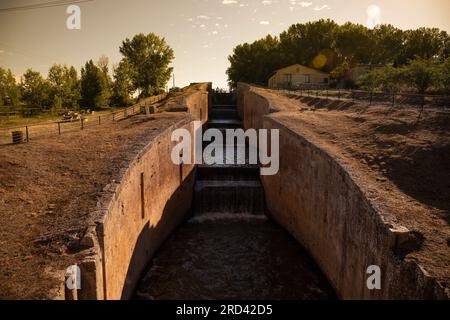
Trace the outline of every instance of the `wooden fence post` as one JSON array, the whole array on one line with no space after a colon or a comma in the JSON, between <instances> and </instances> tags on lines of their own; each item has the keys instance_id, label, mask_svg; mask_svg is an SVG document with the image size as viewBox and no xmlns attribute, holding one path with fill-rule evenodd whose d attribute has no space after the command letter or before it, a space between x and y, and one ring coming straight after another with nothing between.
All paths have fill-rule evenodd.
<instances>
[{"instance_id":1,"label":"wooden fence post","mask_svg":"<svg viewBox=\"0 0 450 320\"><path fill-rule=\"evenodd\" d=\"M26 142L29 143L29 133L28 126L26 126Z\"/></svg>"},{"instance_id":2,"label":"wooden fence post","mask_svg":"<svg viewBox=\"0 0 450 320\"><path fill-rule=\"evenodd\" d=\"M58 134L61 135L61 126L59 121L58 124Z\"/></svg>"}]
</instances>

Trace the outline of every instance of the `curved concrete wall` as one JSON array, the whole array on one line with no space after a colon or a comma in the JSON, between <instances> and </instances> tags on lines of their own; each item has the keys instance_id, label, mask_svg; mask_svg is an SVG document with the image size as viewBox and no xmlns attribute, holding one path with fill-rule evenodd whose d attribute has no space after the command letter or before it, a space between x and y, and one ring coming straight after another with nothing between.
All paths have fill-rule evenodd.
<instances>
[{"instance_id":1,"label":"curved concrete wall","mask_svg":"<svg viewBox=\"0 0 450 320\"><path fill-rule=\"evenodd\" d=\"M174 230L186 217L191 207L195 173L195 165L175 165L171 160L171 152L176 143L171 141L171 136L174 129L181 128L187 129L193 135L193 120L206 122L208 113L208 96L207 87L201 86L198 92L190 92L184 100L189 114L181 121L165 130L148 144L134 159L130 159L130 165L120 174L121 178L105 188L102 198L98 204L98 210L93 216L91 226L82 242L89 248L79 257L81 273L81 290L65 290L65 299L104 299L113 300L130 298L143 271L159 247Z\"/></svg>"},{"instance_id":2,"label":"curved concrete wall","mask_svg":"<svg viewBox=\"0 0 450 320\"><path fill-rule=\"evenodd\" d=\"M331 154L316 141L287 125L290 111L277 101L275 105L269 96L259 89L240 83L238 90L240 109L246 128L280 129L280 171L276 176L261 176L265 192L267 205L272 218L283 226L310 252L341 298L346 299L443 299L447 297L443 289L415 262L402 259L397 253L407 250L409 240L415 237L405 228L388 223L389 214L383 207L381 202L370 197L370 191L360 180L357 173L352 171L343 160ZM381 290L368 290L366 283L368 276L366 272L370 265L381 266L382 276Z\"/></svg>"}]
</instances>

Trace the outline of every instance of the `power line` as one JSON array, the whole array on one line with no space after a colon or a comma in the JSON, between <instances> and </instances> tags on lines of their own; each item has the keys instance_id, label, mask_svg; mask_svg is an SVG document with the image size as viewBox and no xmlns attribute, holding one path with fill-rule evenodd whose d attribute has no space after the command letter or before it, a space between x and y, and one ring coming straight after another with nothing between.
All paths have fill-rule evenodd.
<instances>
[{"instance_id":1,"label":"power line","mask_svg":"<svg viewBox=\"0 0 450 320\"><path fill-rule=\"evenodd\" d=\"M46 8L61 6L63 6L67 5L95 1L93 0L72 0L74 1L66 0L60 0L58 1L50 1L48 2L31 5L29 5L14 7L0 9L0 13L7 12L30 10Z\"/></svg>"},{"instance_id":2,"label":"power line","mask_svg":"<svg viewBox=\"0 0 450 320\"><path fill-rule=\"evenodd\" d=\"M57 58L51 57L39 53L23 50L25 49L19 49L7 44L0 42L0 48L3 47L9 48L9 51L12 52L19 54L26 57L36 59L36 58L40 58L41 61L53 61L55 62L59 60Z\"/></svg>"}]
</instances>

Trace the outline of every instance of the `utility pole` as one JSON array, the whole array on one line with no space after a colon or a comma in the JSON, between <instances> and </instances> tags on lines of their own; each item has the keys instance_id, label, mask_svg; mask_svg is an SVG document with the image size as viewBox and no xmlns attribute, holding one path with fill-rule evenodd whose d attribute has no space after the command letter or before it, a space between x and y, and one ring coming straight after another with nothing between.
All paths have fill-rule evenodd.
<instances>
[{"instance_id":1,"label":"utility pole","mask_svg":"<svg viewBox=\"0 0 450 320\"><path fill-rule=\"evenodd\" d=\"M176 86L175 73L173 73L173 88L177 87Z\"/></svg>"}]
</instances>

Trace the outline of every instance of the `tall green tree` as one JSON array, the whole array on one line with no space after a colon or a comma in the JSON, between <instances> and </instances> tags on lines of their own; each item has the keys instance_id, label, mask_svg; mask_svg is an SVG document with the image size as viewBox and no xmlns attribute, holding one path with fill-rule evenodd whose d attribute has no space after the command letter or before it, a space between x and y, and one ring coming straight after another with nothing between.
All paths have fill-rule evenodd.
<instances>
[{"instance_id":1,"label":"tall green tree","mask_svg":"<svg viewBox=\"0 0 450 320\"><path fill-rule=\"evenodd\" d=\"M283 62L280 56L278 39L269 35L265 38L257 41L251 44L246 43L235 48L232 55L228 58L231 65L227 70L227 74L230 80L230 84L234 86L239 82L245 82L257 84L263 84L273 71L283 66Z\"/></svg>"},{"instance_id":2,"label":"tall green tree","mask_svg":"<svg viewBox=\"0 0 450 320\"><path fill-rule=\"evenodd\" d=\"M335 45L336 36L339 26L333 21L329 19L325 20L322 19L317 21L300 24L295 24L289 27L288 30L280 34L280 48L283 56L284 64L287 65L298 63L307 66L314 67L314 60L319 54L332 52ZM335 57L328 54L327 59L328 59L326 67L332 67L335 62Z\"/></svg>"},{"instance_id":3,"label":"tall green tree","mask_svg":"<svg viewBox=\"0 0 450 320\"><path fill-rule=\"evenodd\" d=\"M373 37L375 43L375 49L371 51L372 59L372 63L376 65L388 65L386 64L398 65L403 45L404 34L403 31L389 24L385 25L383 24L377 26L370 32Z\"/></svg>"},{"instance_id":4,"label":"tall green tree","mask_svg":"<svg viewBox=\"0 0 450 320\"><path fill-rule=\"evenodd\" d=\"M173 69L169 66L172 62L174 58L174 50L166 43L165 39L160 37L153 33L146 35L141 33L135 36L131 39L127 39L123 41L120 51L129 64L133 71L133 85L135 89L140 91L140 97L152 95L163 91L165 86L170 79Z\"/></svg>"},{"instance_id":5,"label":"tall green tree","mask_svg":"<svg viewBox=\"0 0 450 320\"><path fill-rule=\"evenodd\" d=\"M128 106L132 104L134 99L133 100L132 96L135 91L133 83L133 69L127 60L123 59L114 70L114 81L112 93L112 99L113 105L118 106Z\"/></svg>"},{"instance_id":6,"label":"tall green tree","mask_svg":"<svg viewBox=\"0 0 450 320\"><path fill-rule=\"evenodd\" d=\"M78 76L78 73L75 67L71 66L68 71L67 78L68 85L70 88L70 93L68 97L65 98L67 99L65 103L67 107L75 110L79 108L79 104L81 99L81 82Z\"/></svg>"},{"instance_id":7,"label":"tall green tree","mask_svg":"<svg viewBox=\"0 0 450 320\"><path fill-rule=\"evenodd\" d=\"M31 69L28 69L23 76L21 86L23 99L30 105L36 107L43 109L48 108L51 104L50 98L51 94L51 86L49 82L41 76L40 72L36 72Z\"/></svg>"},{"instance_id":8,"label":"tall green tree","mask_svg":"<svg viewBox=\"0 0 450 320\"><path fill-rule=\"evenodd\" d=\"M335 47L341 61L348 61L351 66L362 63L363 64L372 64L372 53L375 47L375 41L369 29L362 25L358 24L354 24L349 22L339 27L336 37Z\"/></svg>"},{"instance_id":9,"label":"tall green tree","mask_svg":"<svg viewBox=\"0 0 450 320\"><path fill-rule=\"evenodd\" d=\"M18 106L20 102L20 89L16 82L15 78L10 69L6 70L0 67L0 106L5 105Z\"/></svg>"},{"instance_id":10,"label":"tall green tree","mask_svg":"<svg viewBox=\"0 0 450 320\"><path fill-rule=\"evenodd\" d=\"M81 107L85 109L93 108L98 109L108 107L110 102L110 93L109 84L105 78L104 72L90 59L81 70Z\"/></svg>"},{"instance_id":11,"label":"tall green tree","mask_svg":"<svg viewBox=\"0 0 450 320\"><path fill-rule=\"evenodd\" d=\"M55 106L59 107L59 106L72 109L77 109L80 96L80 88L79 81L76 69L72 65L70 68L65 65L55 64L50 68L48 76L48 80L51 86L51 100L54 101Z\"/></svg>"},{"instance_id":12,"label":"tall green tree","mask_svg":"<svg viewBox=\"0 0 450 320\"><path fill-rule=\"evenodd\" d=\"M425 59L437 58L443 61L447 58L449 53L448 50L449 36L447 33L436 28L421 28L414 30L408 30L404 32L404 39L402 48L399 60L400 64L407 64L409 60L413 60L417 57Z\"/></svg>"}]
</instances>

